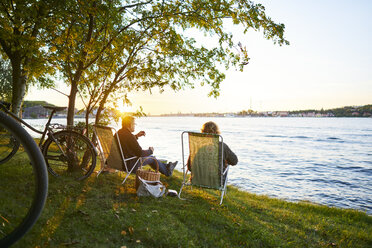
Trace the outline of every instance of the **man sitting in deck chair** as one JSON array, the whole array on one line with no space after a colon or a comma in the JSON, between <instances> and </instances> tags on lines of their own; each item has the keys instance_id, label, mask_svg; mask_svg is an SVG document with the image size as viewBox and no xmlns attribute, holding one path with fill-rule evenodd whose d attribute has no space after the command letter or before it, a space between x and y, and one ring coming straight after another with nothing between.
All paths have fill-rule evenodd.
<instances>
[{"instance_id":1,"label":"man sitting in deck chair","mask_svg":"<svg viewBox=\"0 0 372 248\"><path fill-rule=\"evenodd\" d=\"M145 150L142 149L137 140L140 137L146 135L144 131L141 131L135 135L131 134L135 129L135 121L134 117L130 116L126 116L122 118L122 128L117 132L119 137L120 143L124 154L126 158L135 156L140 157L151 157L148 159L146 159L143 165L149 165L156 170L156 159L159 166L159 172L168 177L172 175L174 169L177 165L178 161L165 164L158 160L153 156L152 156L154 149L153 147L149 147L149 149ZM133 169L134 173L140 165L140 163L135 164L134 160L127 162L128 170L130 170L135 166L137 167Z\"/></svg>"}]
</instances>

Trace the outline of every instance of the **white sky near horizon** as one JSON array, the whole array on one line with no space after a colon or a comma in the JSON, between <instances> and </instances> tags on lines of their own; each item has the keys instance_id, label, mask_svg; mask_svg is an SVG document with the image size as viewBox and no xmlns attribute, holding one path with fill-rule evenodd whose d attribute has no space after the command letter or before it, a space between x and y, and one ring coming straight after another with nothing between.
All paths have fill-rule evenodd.
<instances>
[{"instance_id":1,"label":"white sky near horizon","mask_svg":"<svg viewBox=\"0 0 372 248\"><path fill-rule=\"evenodd\" d=\"M160 95L157 89L152 89L152 96L147 92L137 92L127 94L133 103L131 110L135 110L142 106L145 113L156 114L168 113L235 112L251 108L256 111L315 109L372 104L372 1L364 0L348 1L325 0L303 1L287 0L277 1L262 0L254 2L263 4L266 8L266 14L276 22L285 24L285 37L290 42L289 46L274 45L272 41L264 39L261 32L253 32L243 35L239 28L229 26L228 28L247 49L251 60L242 72L232 69L226 72L226 78L221 85L220 96L216 99L207 96L209 90L208 86L177 92L169 90ZM40 90L32 89L25 100L44 100L59 106L67 106L67 97L53 90ZM66 93L70 92L68 88L60 84L58 89ZM200 36L198 39L210 42L210 38ZM83 106L78 99L78 108Z\"/></svg>"}]
</instances>

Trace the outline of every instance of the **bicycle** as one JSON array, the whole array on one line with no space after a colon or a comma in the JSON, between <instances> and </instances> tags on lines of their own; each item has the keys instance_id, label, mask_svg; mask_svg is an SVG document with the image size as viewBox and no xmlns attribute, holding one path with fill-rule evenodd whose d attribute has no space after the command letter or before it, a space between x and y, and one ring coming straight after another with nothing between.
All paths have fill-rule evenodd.
<instances>
[{"instance_id":1,"label":"bicycle","mask_svg":"<svg viewBox=\"0 0 372 248\"><path fill-rule=\"evenodd\" d=\"M51 124L51 120L56 112L65 110L65 107L59 107L45 106L43 107L51 111L48 120L43 131L38 130L27 123L8 110L7 106L5 106L3 102L0 102L0 107L5 113L18 121L33 131L41 135L39 146L45 159L46 165L49 172L54 176L58 177L64 175L72 175L77 180L81 180L85 179L91 175L95 169L97 152L92 142L84 135L73 130L73 127L68 127L58 124ZM10 139L7 143L8 149L5 151L0 153L0 164L5 161L9 160L17 149L17 144ZM54 130L60 130L55 132Z\"/></svg>"},{"instance_id":2,"label":"bicycle","mask_svg":"<svg viewBox=\"0 0 372 248\"><path fill-rule=\"evenodd\" d=\"M33 139L19 123L9 116L0 111L0 135L1 133L0 147L1 155L6 154L6 156L1 158L0 179L0 247L9 247L25 235L35 223L39 217L43 209L47 197L48 187L48 174L44 158L39 148ZM5 152L11 150L10 155ZM14 144L17 146L9 146ZM19 155L16 156L17 151Z\"/></svg>"}]
</instances>

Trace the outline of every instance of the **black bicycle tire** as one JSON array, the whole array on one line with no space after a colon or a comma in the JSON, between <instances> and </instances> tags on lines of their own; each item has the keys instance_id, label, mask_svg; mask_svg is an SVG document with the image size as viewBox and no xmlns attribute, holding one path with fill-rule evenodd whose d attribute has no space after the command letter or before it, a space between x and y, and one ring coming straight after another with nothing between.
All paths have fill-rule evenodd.
<instances>
[{"instance_id":1,"label":"black bicycle tire","mask_svg":"<svg viewBox=\"0 0 372 248\"><path fill-rule=\"evenodd\" d=\"M85 136L77 132L69 130L63 130L57 132L53 134L54 138L51 136L47 139L43 145L42 152L43 156L44 156L47 168L50 174L51 174L56 177L59 177L60 175L54 171L52 167L50 165L47 158L47 154L49 146L55 141L53 140L58 138L58 136L65 135L69 133L77 137L85 142L88 146L92 153L92 161L86 173L81 177L77 178L77 180L83 180L89 177L93 172L96 166L96 160L97 152L94 146L90 140Z\"/></svg>"},{"instance_id":2,"label":"black bicycle tire","mask_svg":"<svg viewBox=\"0 0 372 248\"><path fill-rule=\"evenodd\" d=\"M20 224L10 233L6 236L0 240L0 247L9 247L25 235L31 228L35 223L39 217L44 207L46 201L48 189L48 175L46 165L42 154L39 148L33 139L22 126L13 119L2 112L0 112L0 125L12 133L17 140L20 141L26 152L33 168L33 170L36 176L35 190L35 194L30 208L27 214Z\"/></svg>"},{"instance_id":3,"label":"black bicycle tire","mask_svg":"<svg viewBox=\"0 0 372 248\"><path fill-rule=\"evenodd\" d=\"M19 148L20 144L19 142L15 142L13 146L13 149L11 151L5 158L1 159L0 160L0 164L6 163L8 161L16 154ZM14 140L18 141L17 139Z\"/></svg>"}]
</instances>

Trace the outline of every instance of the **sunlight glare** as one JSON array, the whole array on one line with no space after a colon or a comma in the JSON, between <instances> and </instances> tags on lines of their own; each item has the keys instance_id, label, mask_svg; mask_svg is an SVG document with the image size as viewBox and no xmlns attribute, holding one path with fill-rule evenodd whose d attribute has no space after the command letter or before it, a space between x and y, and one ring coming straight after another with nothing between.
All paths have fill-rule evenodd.
<instances>
[{"instance_id":1,"label":"sunlight glare","mask_svg":"<svg viewBox=\"0 0 372 248\"><path fill-rule=\"evenodd\" d=\"M119 110L121 114L129 113L133 112L133 107L131 106L125 105L124 103L120 103L117 107L117 110Z\"/></svg>"}]
</instances>

